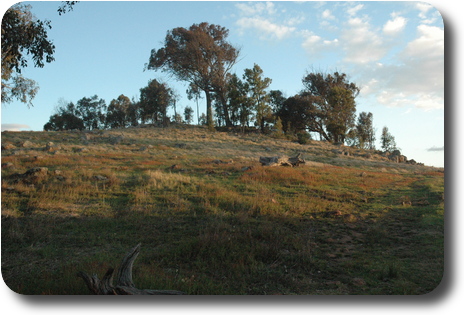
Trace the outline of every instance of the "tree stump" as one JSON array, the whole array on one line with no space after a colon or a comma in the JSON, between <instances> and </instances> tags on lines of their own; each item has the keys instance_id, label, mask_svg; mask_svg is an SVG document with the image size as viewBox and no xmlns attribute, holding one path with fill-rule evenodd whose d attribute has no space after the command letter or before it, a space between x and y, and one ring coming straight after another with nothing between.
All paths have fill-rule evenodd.
<instances>
[{"instance_id":1,"label":"tree stump","mask_svg":"<svg viewBox=\"0 0 464 315\"><path fill-rule=\"evenodd\" d=\"M297 156L293 157L288 157L284 156L280 157L279 156L269 157L261 157L259 158L259 162L264 166L288 166L293 167L298 166L305 163L305 159L301 158L301 154L300 152Z\"/></svg>"},{"instance_id":2,"label":"tree stump","mask_svg":"<svg viewBox=\"0 0 464 315\"><path fill-rule=\"evenodd\" d=\"M82 278L91 292L96 295L181 295L185 294L184 292L172 290L162 290L140 289L136 288L132 280L132 273L133 263L140 252L140 248L141 244L138 244L128 252L122 260L116 276L116 285L113 285L113 276L114 268L109 268L108 270L101 280L100 280L95 273L92 277L81 271L76 275Z\"/></svg>"}]
</instances>

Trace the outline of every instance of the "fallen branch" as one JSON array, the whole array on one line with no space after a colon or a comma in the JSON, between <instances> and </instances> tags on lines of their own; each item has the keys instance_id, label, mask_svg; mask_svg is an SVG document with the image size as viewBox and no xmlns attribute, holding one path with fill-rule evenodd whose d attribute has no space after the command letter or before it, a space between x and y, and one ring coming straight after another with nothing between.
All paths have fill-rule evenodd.
<instances>
[{"instance_id":1,"label":"fallen branch","mask_svg":"<svg viewBox=\"0 0 464 315\"><path fill-rule=\"evenodd\" d=\"M261 157L259 158L259 162L264 166L292 166L290 167L298 166L305 163L305 160L301 158L301 154L300 152L297 156L293 157L287 157L285 156L281 157L277 156L271 157Z\"/></svg>"},{"instance_id":2,"label":"fallen branch","mask_svg":"<svg viewBox=\"0 0 464 315\"><path fill-rule=\"evenodd\" d=\"M101 280L95 274L91 276L81 271L77 275L83 279L91 292L96 295L181 295L185 294L184 292L172 290L162 290L140 289L136 288L132 280L132 273L133 263L140 252L140 248L141 244L139 244L131 249L122 260L116 278L116 285L113 287L113 277L114 269L110 267Z\"/></svg>"}]
</instances>

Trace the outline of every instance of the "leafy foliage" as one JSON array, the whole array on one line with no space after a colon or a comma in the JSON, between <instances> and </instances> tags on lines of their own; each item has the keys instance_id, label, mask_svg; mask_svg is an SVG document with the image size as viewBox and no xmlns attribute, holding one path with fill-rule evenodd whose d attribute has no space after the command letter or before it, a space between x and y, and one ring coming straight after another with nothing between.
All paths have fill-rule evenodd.
<instances>
[{"instance_id":1,"label":"leafy foliage","mask_svg":"<svg viewBox=\"0 0 464 315\"><path fill-rule=\"evenodd\" d=\"M302 80L305 88L301 94L310 97L310 103L308 112L310 119L307 129L312 132L318 132L322 137L328 141L337 142L344 142L347 133L354 123L356 109L355 98L359 93L359 89L355 84L348 81L346 74L335 72L334 74L312 73L307 74Z\"/></svg>"},{"instance_id":2,"label":"leafy foliage","mask_svg":"<svg viewBox=\"0 0 464 315\"><path fill-rule=\"evenodd\" d=\"M205 22L198 24L194 24L188 29L182 27L174 28L167 33L165 40L164 47L157 50L153 49L147 65L148 69L156 70L160 69L169 73L175 76L180 80L189 82L205 93L207 104L207 114L208 126L213 127L212 108L212 93L219 93L224 102L224 91L227 80L226 79L228 73L237 60L239 50L226 41L228 34L228 30L218 25L210 24ZM226 124L230 124L229 120Z\"/></svg>"},{"instance_id":3,"label":"leafy foliage","mask_svg":"<svg viewBox=\"0 0 464 315\"><path fill-rule=\"evenodd\" d=\"M173 105L175 100L174 95L172 89L168 87L167 83L162 83L155 79L149 81L148 85L140 90L140 100L139 104L140 108L140 117L143 123L151 121L153 123L159 123L166 124L168 119L167 115L167 111L168 107Z\"/></svg>"},{"instance_id":4,"label":"leafy foliage","mask_svg":"<svg viewBox=\"0 0 464 315\"><path fill-rule=\"evenodd\" d=\"M271 109L269 105L269 96L266 90L272 82L271 78L263 77L263 70L255 63L253 69L246 69L243 77L246 83L249 95L249 99L251 100L253 108L256 114L256 123L259 127L262 133L264 131L265 123L272 120L272 114Z\"/></svg>"},{"instance_id":5,"label":"leafy foliage","mask_svg":"<svg viewBox=\"0 0 464 315\"><path fill-rule=\"evenodd\" d=\"M1 38L2 62L2 74L1 78L2 82L1 86L2 90L1 96L2 102L9 103L16 99L32 107L32 100L35 96L38 90L38 86L34 80L28 79L21 75L21 69L28 66L28 57L31 57L34 67L43 67L45 63L51 63L54 59L53 54L55 50L55 46L48 38L47 30L51 28L50 21L47 20L43 21L37 19L30 11L31 6L20 4L16 4L9 8L4 15L2 21L2 34Z\"/></svg>"},{"instance_id":6,"label":"leafy foliage","mask_svg":"<svg viewBox=\"0 0 464 315\"><path fill-rule=\"evenodd\" d=\"M384 126L382 130L381 137L381 148L386 152L392 152L398 149L396 143L394 136L389 132L388 127Z\"/></svg>"}]
</instances>

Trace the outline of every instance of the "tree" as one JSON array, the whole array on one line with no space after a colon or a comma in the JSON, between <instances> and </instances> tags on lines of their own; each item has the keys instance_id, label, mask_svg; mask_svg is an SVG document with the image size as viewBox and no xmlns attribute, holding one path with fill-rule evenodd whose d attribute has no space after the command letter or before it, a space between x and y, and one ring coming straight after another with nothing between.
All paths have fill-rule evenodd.
<instances>
[{"instance_id":1,"label":"tree","mask_svg":"<svg viewBox=\"0 0 464 315\"><path fill-rule=\"evenodd\" d=\"M295 95L295 96L287 98L283 103L276 115L281 118L285 133L291 133L293 132L298 133L306 131L313 120L313 118L310 114L311 107L312 101L312 97L307 95L304 96L300 95Z\"/></svg>"},{"instance_id":2,"label":"tree","mask_svg":"<svg viewBox=\"0 0 464 315\"><path fill-rule=\"evenodd\" d=\"M128 127L131 123L130 114L130 109L132 104L129 98L121 94L117 99L113 99L108 107L106 115L106 126L110 128L123 128Z\"/></svg>"},{"instance_id":3,"label":"tree","mask_svg":"<svg viewBox=\"0 0 464 315\"><path fill-rule=\"evenodd\" d=\"M198 102L201 97L200 94L201 90L195 85L194 84L190 84L189 87L186 92L189 100L195 99L196 103L197 111L197 124L200 125L199 108L199 104Z\"/></svg>"},{"instance_id":4,"label":"tree","mask_svg":"<svg viewBox=\"0 0 464 315\"><path fill-rule=\"evenodd\" d=\"M286 98L281 90L271 90L269 93L269 102L271 106L274 113L277 113L282 108L284 101L285 103Z\"/></svg>"},{"instance_id":5,"label":"tree","mask_svg":"<svg viewBox=\"0 0 464 315\"><path fill-rule=\"evenodd\" d=\"M392 135L391 134L386 126L384 126L382 130L381 139L381 147L384 151L385 152L393 152L393 151L398 149L396 145L396 142L394 136Z\"/></svg>"},{"instance_id":6,"label":"tree","mask_svg":"<svg viewBox=\"0 0 464 315\"><path fill-rule=\"evenodd\" d=\"M235 126L239 122L242 127L249 126L250 121L252 113L252 102L248 95L248 85L243 82L236 74L230 76L228 84L228 96L227 94L228 101L228 105L230 112L230 119Z\"/></svg>"},{"instance_id":7,"label":"tree","mask_svg":"<svg viewBox=\"0 0 464 315\"><path fill-rule=\"evenodd\" d=\"M105 126L106 110L106 105L104 99L99 99L97 95L95 95L89 98L85 97L77 101L76 109L78 113L80 118L83 120L85 128L89 130L97 129L101 129Z\"/></svg>"},{"instance_id":8,"label":"tree","mask_svg":"<svg viewBox=\"0 0 464 315\"><path fill-rule=\"evenodd\" d=\"M150 121L153 123L161 122L164 125L168 123L167 114L167 108L173 105L175 100L174 95L172 89L168 87L167 83L162 83L154 79L149 81L148 85L140 90L140 100L139 104L140 108L140 114L142 122Z\"/></svg>"},{"instance_id":9,"label":"tree","mask_svg":"<svg viewBox=\"0 0 464 315\"><path fill-rule=\"evenodd\" d=\"M355 99L360 90L355 84L348 81L345 74L335 72L333 75L320 73L309 73L302 79L305 89L300 93L304 96L311 96L311 102L308 114L310 117L308 125L308 130L312 132L317 132L325 139L332 142L344 142L347 133L350 127L354 124L356 107Z\"/></svg>"},{"instance_id":10,"label":"tree","mask_svg":"<svg viewBox=\"0 0 464 315\"><path fill-rule=\"evenodd\" d=\"M330 111L328 117L327 115L326 128L332 141L344 143L346 135L350 128L354 126L356 107L353 93L349 90L340 86L332 87L328 93L327 100L330 106Z\"/></svg>"},{"instance_id":11,"label":"tree","mask_svg":"<svg viewBox=\"0 0 464 315\"><path fill-rule=\"evenodd\" d=\"M163 47L157 50L153 48L146 68L156 70L160 69L173 75L180 80L189 82L205 93L207 108L207 119L209 128L213 128L212 105L212 94L217 93L223 97L228 73L237 60L240 51L226 41L229 31L225 28L218 25L210 24L205 22L198 24L194 24L188 29L182 27L174 28L167 33ZM230 120L226 117L226 123L230 125ZM225 115L229 114L225 109Z\"/></svg>"},{"instance_id":12,"label":"tree","mask_svg":"<svg viewBox=\"0 0 464 315\"><path fill-rule=\"evenodd\" d=\"M28 66L28 57L32 58L33 66L42 68L45 63L51 63L54 59L53 54L55 50L55 46L48 38L47 30L51 28L49 20L42 21L37 19L30 11L31 7L19 3L9 8L4 15L2 21L1 50L2 65L1 68L2 73L1 78L1 98L3 103L9 103L16 99L24 103L27 103L28 107L33 106L32 101L38 91L38 85L34 80L28 79L21 75L21 69Z\"/></svg>"},{"instance_id":13,"label":"tree","mask_svg":"<svg viewBox=\"0 0 464 315\"><path fill-rule=\"evenodd\" d=\"M75 129L82 130L85 128L83 119L79 117L79 113L76 107L72 102L66 104L63 100L62 105L55 109L55 114L52 115L49 120L44 126L44 131L52 131L73 130Z\"/></svg>"},{"instance_id":14,"label":"tree","mask_svg":"<svg viewBox=\"0 0 464 315\"><path fill-rule=\"evenodd\" d=\"M371 150L375 149L375 132L373 126L373 115L371 112L367 113L365 112L361 112L358 117L357 123L354 129L355 141L355 145L363 149Z\"/></svg>"},{"instance_id":15,"label":"tree","mask_svg":"<svg viewBox=\"0 0 464 315\"><path fill-rule=\"evenodd\" d=\"M193 120L193 116L194 110L189 106L188 106L184 109L184 113L185 121L187 124L191 124Z\"/></svg>"},{"instance_id":16,"label":"tree","mask_svg":"<svg viewBox=\"0 0 464 315\"><path fill-rule=\"evenodd\" d=\"M269 96L266 90L272 82L271 78L263 77L263 70L255 63L253 69L246 69L243 77L248 87L249 97L253 103L253 106L256 113L256 123L259 127L262 133L264 131L265 123L272 119L272 113L271 109L269 105Z\"/></svg>"}]
</instances>

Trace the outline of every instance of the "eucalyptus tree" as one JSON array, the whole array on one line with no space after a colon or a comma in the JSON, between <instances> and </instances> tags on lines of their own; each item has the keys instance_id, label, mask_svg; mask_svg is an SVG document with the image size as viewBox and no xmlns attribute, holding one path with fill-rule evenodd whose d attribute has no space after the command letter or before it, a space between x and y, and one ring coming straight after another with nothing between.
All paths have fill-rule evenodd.
<instances>
[{"instance_id":1,"label":"eucalyptus tree","mask_svg":"<svg viewBox=\"0 0 464 315\"><path fill-rule=\"evenodd\" d=\"M227 89L229 90L227 95L228 101L228 105L230 112L230 118L233 124L240 123L241 128L248 127L250 122L253 110L252 107L252 102L248 95L248 85L244 82L235 74L230 76Z\"/></svg>"},{"instance_id":2,"label":"eucalyptus tree","mask_svg":"<svg viewBox=\"0 0 464 315\"><path fill-rule=\"evenodd\" d=\"M55 51L55 47L53 43L48 37L47 31L51 28L50 21L37 19L30 11L31 6L18 3L9 8L5 13L2 20L1 51L1 98L3 103L9 103L16 99L28 105L28 107L33 106L32 100L37 93L39 88L37 84L34 80L26 78L21 74L21 69L28 67L30 57L34 66L42 68L45 64L54 61L53 55Z\"/></svg>"},{"instance_id":3,"label":"eucalyptus tree","mask_svg":"<svg viewBox=\"0 0 464 315\"><path fill-rule=\"evenodd\" d=\"M167 32L164 43L164 47L157 49L152 49L148 64L146 65L146 69L161 70L171 74L179 80L189 82L205 93L207 109L207 119L209 128L213 128L212 105L212 97L215 92L224 100L224 91L227 81L227 77L231 69L236 62L239 54L239 50L233 46L226 40L229 32L226 28L216 25L204 22L199 24L194 24L187 29L182 27L175 28ZM225 108L226 124L230 125L230 121L227 108ZM223 101L223 106L227 107Z\"/></svg>"},{"instance_id":4,"label":"eucalyptus tree","mask_svg":"<svg viewBox=\"0 0 464 315\"><path fill-rule=\"evenodd\" d=\"M140 89L140 99L139 104L140 116L142 123L149 121L153 123L157 123L161 122L164 126L168 122L167 111L168 107L173 106L175 101L175 97L173 92L171 88L165 83L160 82L155 79L149 81L148 85L145 87Z\"/></svg>"},{"instance_id":5,"label":"eucalyptus tree","mask_svg":"<svg viewBox=\"0 0 464 315\"><path fill-rule=\"evenodd\" d=\"M373 115L371 112L367 113L365 112L361 112L358 117L357 123L355 127L356 145L361 148L371 150L375 149L375 131L373 125Z\"/></svg>"},{"instance_id":6,"label":"eucalyptus tree","mask_svg":"<svg viewBox=\"0 0 464 315\"><path fill-rule=\"evenodd\" d=\"M110 103L107 110L106 117L106 126L110 128L123 128L127 127L131 125L131 108L132 104L130 99L124 95L120 95L117 99L113 99Z\"/></svg>"},{"instance_id":7,"label":"eucalyptus tree","mask_svg":"<svg viewBox=\"0 0 464 315\"><path fill-rule=\"evenodd\" d=\"M326 140L333 142L344 142L349 129L354 126L356 107L355 99L359 93L360 89L353 83L348 81L346 74L335 72L334 74L314 73L309 73L302 79L305 89L300 93L304 96L309 96L311 99L310 107L307 113L310 117L308 121L308 131L317 132Z\"/></svg>"},{"instance_id":8,"label":"eucalyptus tree","mask_svg":"<svg viewBox=\"0 0 464 315\"><path fill-rule=\"evenodd\" d=\"M264 130L265 122L270 120L272 117L272 113L271 108L269 105L270 98L268 92L266 91L269 86L272 82L271 78L263 77L263 70L255 63L253 69L246 69L243 77L248 87L249 92L249 96L253 103L256 116L256 123L259 127L262 133Z\"/></svg>"},{"instance_id":9,"label":"eucalyptus tree","mask_svg":"<svg viewBox=\"0 0 464 315\"><path fill-rule=\"evenodd\" d=\"M396 143L395 138L389 131L388 127L384 126L381 133L381 148L386 152L392 152L396 150L398 150Z\"/></svg>"},{"instance_id":10,"label":"eucalyptus tree","mask_svg":"<svg viewBox=\"0 0 464 315\"><path fill-rule=\"evenodd\" d=\"M99 99L97 95L95 95L89 98L85 97L77 101L76 110L79 117L83 120L85 129L91 130L96 129L103 129L105 125L106 117L106 105L105 100Z\"/></svg>"}]
</instances>

